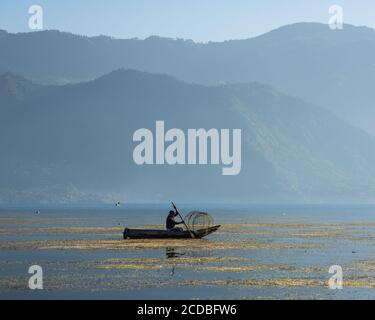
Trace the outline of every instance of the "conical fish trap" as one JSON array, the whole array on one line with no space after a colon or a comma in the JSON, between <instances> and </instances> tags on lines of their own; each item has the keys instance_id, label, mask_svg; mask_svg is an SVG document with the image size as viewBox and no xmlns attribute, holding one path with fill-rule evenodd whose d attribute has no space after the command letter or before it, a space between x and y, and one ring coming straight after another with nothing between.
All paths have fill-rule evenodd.
<instances>
[{"instance_id":1,"label":"conical fish trap","mask_svg":"<svg viewBox=\"0 0 375 320\"><path fill-rule=\"evenodd\" d=\"M214 222L212 217L207 213L205 212L195 211L191 211L186 215L185 220L186 223L190 230L195 231L209 228L209 227L213 226Z\"/></svg>"}]
</instances>

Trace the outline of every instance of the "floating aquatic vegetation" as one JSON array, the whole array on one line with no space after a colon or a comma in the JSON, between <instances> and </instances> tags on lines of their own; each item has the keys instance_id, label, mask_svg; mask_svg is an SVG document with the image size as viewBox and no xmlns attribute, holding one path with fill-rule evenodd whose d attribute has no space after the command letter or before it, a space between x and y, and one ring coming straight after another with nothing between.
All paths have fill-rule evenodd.
<instances>
[{"instance_id":1,"label":"floating aquatic vegetation","mask_svg":"<svg viewBox=\"0 0 375 320\"><path fill-rule=\"evenodd\" d=\"M218 286L225 287L223 286L248 287L328 287L328 282L322 279L302 278L275 278L271 279L241 279L219 280L206 281L204 280L192 281L190 285L197 286Z\"/></svg>"},{"instance_id":2,"label":"floating aquatic vegetation","mask_svg":"<svg viewBox=\"0 0 375 320\"><path fill-rule=\"evenodd\" d=\"M189 257L163 258L135 258L113 259L109 259L95 262L95 267L99 268L108 269L138 269L142 270L169 268L172 266L186 267L191 269L203 264L207 264L238 263L246 261L250 261L250 259L243 258L229 257L193 257Z\"/></svg>"},{"instance_id":3,"label":"floating aquatic vegetation","mask_svg":"<svg viewBox=\"0 0 375 320\"><path fill-rule=\"evenodd\" d=\"M303 273L310 272L324 272L328 271L319 267L305 267L280 264L261 264L248 258L226 257L180 257L171 259L159 258L134 258L112 259L97 261L93 264L97 268L114 270L118 269L139 270L156 270L169 269L172 267L177 267L197 272L219 272L227 274L229 273L258 272L269 272L273 271L282 272L298 272Z\"/></svg>"},{"instance_id":4,"label":"floating aquatic vegetation","mask_svg":"<svg viewBox=\"0 0 375 320\"><path fill-rule=\"evenodd\" d=\"M193 279L176 281L171 278L146 278L142 272L142 277L133 277L129 272L126 276L122 274L118 275L114 274L92 274L70 275L46 276L44 282L45 290L114 290L118 289L129 290L145 288L182 287L202 287L243 288L321 288L328 289L328 280L323 278L304 278L300 277L296 278L282 278L260 279L256 278L236 279L225 279L221 280L213 279ZM23 277L2 277L0 280L0 289L5 290L27 290L27 279ZM375 279L370 277L364 277L362 278L346 278L344 284L345 288L375 288Z\"/></svg>"},{"instance_id":5,"label":"floating aquatic vegetation","mask_svg":"<svg viewBox=\"0 0 375 320\"><path fill-rule=\"evenodd\" d=\"M39 235L60 234L96 234L105 232L105 234L109 234L113 236L115 234L120 235L124 228L120 227L24 227L22 228L11 228L13 229L5 228L0 228L0 235L22 234L23 235Z\"/></svg>"},{"instance_id":6,"label":"floating aquatic vegetation","mask_svg":"<svg viewBox=\"0 0 375 320\"><path fill-rule=\"evenodd\" d=\"M344 269L345 271L349 272L364 273L374 273L375 271L375 260L355 260L351 262L351 264L345 266Z\"/></svg>"},{"instance_id":7,"label":"floating aquatic vegetation","mask_svg":"<svg viewBox=\"0 0 375 320\"><path fill-rule=\"evenodd\" d=\"M19 221L19 225L13 227L15 219L0 220L0 236L6 236L0 242L0 251L17 250L24 250L30 253L28 260L16 261L1 260L0 267L8 270L10 276L0 278L0 289L19 290L27 290L27 266L37 261L39 253L51 261L43 260L43 266L49 271L45 273L44 286L48 290L130 290L147 288L188 287L247 288L276 288L272 292L273 297L285 291L277 289L291 288L290 294L300 291L308 297L320 297L313 292L319 292L327 298L329 276L328 272L329 264L341 264L344 271L344 288L375 288L373 277L375 270L375 260L371 260L372 230L375 224L361 222L336 224L295 223L289 221L277 223L260 222L256 223L224 224L217 233L206 239L167 240L122 240L123 227L89 227L84 220L71 218L54 220L49 218L42 222L42 217L38 215L33 222L27 221ZM329 259L329 255L337 245L340 255ZM25 236L22 240L7 240L7 236L14 234L18 237ZM10 270L24 270L25 274L15 277ZM361 256L352 254L352 250L359 251L367 245ZM162 224L138 228L163 228ZM305 292L302 288L315 288ZM359 257L363 260L352 260ZM35 258L30 258L35 252Z\"/></svg>"},{"instance_id":8,"label":"floating aquatic vegetation","mask_svg":"<svg viewBox=\"0 0 375 320\"><path fill-rule=\"evenodd\" d=\"M321 247L320 245L309 243L283 243L267 241L249 240L239 240L234 239L231 241L214 241L199 239L186 239L182 240L174 239L156 239L134 240L110 239L78 239L74 240L51 240L29 241L0 241L0 250L19 250L23 249L38 250L117 250L132 250L155 249L161 249L169 247L180 248L184 248L190 250L258 250L263 249L272 250L295 249L311 249Z\"/></svg>"}]
</instances>

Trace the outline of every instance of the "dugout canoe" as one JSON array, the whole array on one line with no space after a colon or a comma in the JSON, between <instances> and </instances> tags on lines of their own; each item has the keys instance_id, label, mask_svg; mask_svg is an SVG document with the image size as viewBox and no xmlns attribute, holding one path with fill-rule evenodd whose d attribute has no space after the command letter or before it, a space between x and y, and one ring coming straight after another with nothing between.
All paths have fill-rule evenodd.
<instances>
[{"instance_id":1,"label":"dugout canoe","mask_svg":"<svg viewBox=\"0 0 375 320\"><path fill-rule=\"evenodd\" d=\"M175 239L191 239L192 237L191 233L187 230L181 231L167 230L145 229L137 229L125 228L123 235L123 239L168 239L166 238ZM204 237L216 231L221 225L216 225L211 227L197 230L195 231L191 231L194 235L194 239L199 239Z\"/></svg>"}]
</instances>

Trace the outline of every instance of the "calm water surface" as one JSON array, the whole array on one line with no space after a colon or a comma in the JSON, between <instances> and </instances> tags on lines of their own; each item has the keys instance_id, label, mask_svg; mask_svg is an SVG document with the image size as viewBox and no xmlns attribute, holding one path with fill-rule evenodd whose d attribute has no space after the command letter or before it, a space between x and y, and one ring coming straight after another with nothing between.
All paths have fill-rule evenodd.
<instances>
[{"instance_id":1,"label":"calm water surface","mask_svg":"<svg viewBox=\"0 0 375 320\"><path fill-rule=\"evenodd\" d=\"M197 299L201 298L216 299L340 299L344 298L361 299L375 299L375 206L296 205L292 206L249 205L245 206L181 205L181 211L185 213L197 209L210 212L216 223L222 225L219 231L201 240L157 240L147 241L123 240L121 233L124 227L149 225L153 228L163 228L164 220L169 209L168 205L134 205L116 206L106 205L85 207L79 206L4 206L0 208L0 298L14 298L37 299L42 298L103 299ZM29 290L28 285L28 268L35 263L43 268L44 290ZM329 290L328 281L331 276L328 272L330 265L340 265L344 273L344 288L340 290Z\"/></svg>"}]
</instances>

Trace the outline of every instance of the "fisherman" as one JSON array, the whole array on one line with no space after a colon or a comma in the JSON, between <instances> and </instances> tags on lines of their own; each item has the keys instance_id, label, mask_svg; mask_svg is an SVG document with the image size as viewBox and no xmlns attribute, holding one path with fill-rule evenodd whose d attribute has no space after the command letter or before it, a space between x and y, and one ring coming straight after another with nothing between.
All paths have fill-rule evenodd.
<instances>
[{"instance_id":1,"label":"fisherman","mask_svg":"<svg viewBox=\"0 0 375 320\"><path fill-rule=\"evenodd\" d=\"M177 222L176 223L175 218L178 214L178 213L172 210L170 210L168 215L166 219L166 228L167 230L176 231L183 231L183 229L179 227L175 227L175 225L182 224L183 224L183 221Z\"/></svg>"}]
</instances>

